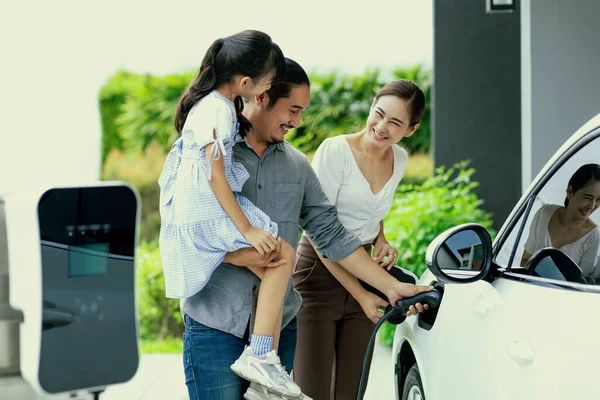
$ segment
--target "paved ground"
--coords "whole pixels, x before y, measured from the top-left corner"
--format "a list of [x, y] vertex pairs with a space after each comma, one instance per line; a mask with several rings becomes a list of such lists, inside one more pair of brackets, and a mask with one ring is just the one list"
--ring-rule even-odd
[[[183, 379], [183, 369], [180, 355], [169, 354], [153, 354], [142, 356], [137, 374], [127, 383], [110, 387], [101, 396], [101, 400], [166, 400], [188, 400], [187, 391]], [[390, 400], [395, 399], [393, 378], [393, 363], [390, 349], [376, 343], [368, 385], [364, 400]]]

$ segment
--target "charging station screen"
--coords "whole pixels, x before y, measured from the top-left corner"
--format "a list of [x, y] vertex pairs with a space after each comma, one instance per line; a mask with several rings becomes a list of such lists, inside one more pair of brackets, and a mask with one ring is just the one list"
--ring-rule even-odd
[[69, 247], [68, 258], [68, 274], [69, 278], [85, 277], [105, 274], [108, 270], [109, 255], [108, 251], [109, 247], [108, 243], [98, 243], [96, 244], [89, 244], [76, 247], [74, 246]]

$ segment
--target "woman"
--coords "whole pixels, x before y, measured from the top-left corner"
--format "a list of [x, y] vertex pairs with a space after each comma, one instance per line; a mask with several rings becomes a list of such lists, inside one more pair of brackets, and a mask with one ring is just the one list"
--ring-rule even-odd
[[525, 244], [520, 266], [524, 266], [531, 256], [537, 251], [546, 247], [551, 247], [559, 249], [570, 257], [581, 269], [585, 278], [597, 278], [600, 271], [596, 270], [598, 250], [600, 246], [600, 233], [596, 225], [590, 218], [591, 214], [600, 206], [600, 164], [586, 164], [579, 168], [573, 175], [569, 181], [564, 202], [564, 207], [556, 204], [546, 204], [538, 210], [532, 221], [528, 238]]
[[[418, 86], [408, 80], [398, 80], [387, 84], [375, 96], [365, 128], [360, 132], [326, 139], [317, 150], [312, 163], [322, 187], [330, 202], [336, 206], [342, 224], [359, 238], [369, 253], [374, 246], [374, 257], [388, 268], [394, 265], [399, 252], [386, 241], [382, 221], [391, 208], [395, 191], [406, 169], [409, 155], [396, 144], [403, 138], [411, 136], [417, 129], [425, 108], [425, 96]], [[303, 236], [298, 247], [294, 279], [295, 286], [303, 298], [303, 306], [297, 315], [298, 335], [294, 368], [294, 378], [304, 393], [316, 400], [356, 398], [363, 359], [367, 345], [375, 324], [383, 315], [379, 308], [387, 305], [386, 301], [364, 289], [356, 278], [336, 263], [321, 257], [306, 236]]]

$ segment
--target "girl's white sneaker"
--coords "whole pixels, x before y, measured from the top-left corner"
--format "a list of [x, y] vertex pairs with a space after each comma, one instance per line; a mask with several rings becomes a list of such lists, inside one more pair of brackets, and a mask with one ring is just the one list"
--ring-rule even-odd
[[281, 396], [285, 398], [297, 398], [303, 394], [300, 389], [294, 382], [281, 365], [279, 358], [274, 350], [264, 355], [260, 356], [255, 355], [249, 346], [247, 346], [241, 356], [231, 365], [231, 369], [239, 376], [252, 382], [258, 383], [263, 386], [270, 392]]

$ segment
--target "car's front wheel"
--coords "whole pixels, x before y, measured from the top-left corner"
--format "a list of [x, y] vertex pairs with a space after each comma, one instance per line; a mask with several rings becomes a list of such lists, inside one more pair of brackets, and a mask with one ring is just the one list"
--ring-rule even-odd
[[414, 364], [409, 371], [406, 377], [404, 382], [404, 386], [402, 394], [402, 400], [425, 400], [425, 397], [420, 374], [417, 364]]

